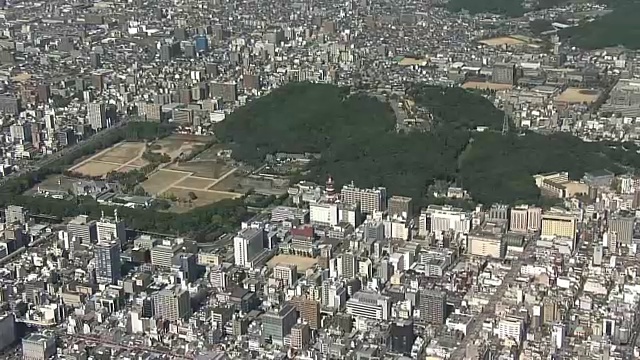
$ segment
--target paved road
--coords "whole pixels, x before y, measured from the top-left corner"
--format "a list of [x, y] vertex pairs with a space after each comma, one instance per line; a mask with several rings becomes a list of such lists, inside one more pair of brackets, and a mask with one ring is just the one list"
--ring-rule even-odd
[[495, 306], [504, 295], [506, 291], [520, 273], [520, 270], [526, 259], [530, 258], [533, 254], [535, 247], [535, 238], [528, 241], [521, 256], [512, 261], [511, 268], [490, 299], [488, 305], [484, 307], [482, 312], [475, 316], [474, 320], [471, 324], [468, 334], [452, 354], [450, 360], [464, 360], [466, 355], [466, 349], [467, 345], [473, 343], [477, 339], [480, 334], [483, 323], [490, 317], [494, 316], [495, 310]]
[[45, 158], [23, 168], [0, 179], [0, 187], [8, 180], [20, 176], [47, 166], [65, 156], [86, 146], [91, 144], [91, 143], [104, 137], [111, 133], [115, 130], [125, 125], [130, 120], [124, 119], [109, 128], [101, 131], [81, 142], [70, 147], [65, 148], [62, 150], [53, 154], [45, 156]]

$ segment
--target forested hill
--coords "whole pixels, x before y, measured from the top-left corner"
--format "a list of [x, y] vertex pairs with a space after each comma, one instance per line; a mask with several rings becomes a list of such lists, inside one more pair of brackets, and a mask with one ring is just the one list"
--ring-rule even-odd
[[609, 6], [613, 11], [594, 20], [589, 22], [585, 22], [576, 27], [567, 28], [559, 33], [562, 37], [569, 40], [574, 45], [588, 49], [596, 49], [621, 45], [630, 49], [640, 49], [640, 0], [600, 0]]
[[[586, 143], [568, 134], [545, 136], [531, 133], [500, 135], [504, 114], [481, 95], [458, 88], [445, 88], [417, 85], [408, 91], [419, 106], [432, 114], [434, 123], [429, 133], [395, 133], [395, 119], [389, 105], [362, 94], [349, 96], [346, 89], [325, 85], [299, 83], [287, 85], [245, 106], [229, 116], [217, 129], [217, 135], [232, 145], [236, 159], [259, 164], [267, 154], [278, 152], [318, 152], [322, 157], [311, 165], [308, 178], [321, 184], [330, 173], [340, 185], [353, 180], [360, 187], [386, 186], [390, 194], [411, 196], [418, 200], [427, 198], [427, 187], [436, 179], [456, 182], [469, 190], [474, 199], [482, 203], [503, 202], [537, 202], [540, 195], [531, 175], [543, 172], [568, 171], [573, 178], [579, 178], [587, 171], [606, 169], [617, 172], [624, 172], [623, 166], [640, 167], [640, 158], [634, 150], [611, 147], [603, 143]], [[487, 126], [490, 130], [482, 133], [474, 132], [478, 126]]]

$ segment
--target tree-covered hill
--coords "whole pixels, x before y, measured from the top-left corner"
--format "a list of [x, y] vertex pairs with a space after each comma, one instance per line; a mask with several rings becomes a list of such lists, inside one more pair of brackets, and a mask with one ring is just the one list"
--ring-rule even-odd
[[519, 17], [523, 15], [525, 11], [520, 1], [506, 0], [484, 0], [480, 1], [476, 0], [449, 0], [446, 5], [446, 9], [452, 12], [458, 12], [465, 10], [473, 15], [481, 13], [488, 13], [510, 17]]
[[395, 123], [392, 110], [384, 104], [373, 98], [361, 95], [348, 96], [349, 90], [329, 85], [300, 83], [295, 83], [277, 89], [267, 96], [260, 98], [237, 110], [216, 128], [216, 136], [223, 141], [231, 143], [234, 151], [234, 156], [241, 160], [253, 163], [257, 163], [263, 160], [265, 155], [277, 152], [306, 153], [320, 153], [336, 143], [374, 137], [380, 134], [384, 134], [394, 129]]
[[621, 45], [630, 49], [640, 49], [640, 0], [618, 0], [616, 1], [609, 1], [608, 5], [612, 7], [613, 11], [594, 20], [589, 22], [585, 22], [576, 27], [568, 28], [560, 32], [562, 37], [569, 39], [572, 44], [587, 49], [596, 49], [613, 46]]
[[[586, 171], [606, 169], [616, 172], [622, 172], [626, 166], [640, 168], [640, 156], [633, 144], [615, 145], [603, 143], [587, 143], [568, 134], [542, 135], [533, 133], [501, 135], [503, 112], [497, 109], [481, 95], [458, 88], [445, 88], [421, 85], [414, 86], [407, 93], [415, 99], [417, 106], [432, 114], [434, 123], [430, 132], [405, 134], [394, 132], [395, 118], [387, 105], [365, 95], [347, 96], [345, 90], [336, 87], [304, 83], [289, 85], [247, 105], [220, 124], [219, 133], [224, 139], [233, 141], [234, 155], [241, 160], [259, 163], [268, 153], [309, 151], [321, 153], [321, 158], [313, 162], [306, 177], [321, 184], [330, 173], [339, 185], [353, 181], [360, 187], [386, 186], [390, 194], [412, 196], [419, 203], [427, 197], [427, 187], [436, 180], [455, 181], [469, 191], [475, 200], [483, 203], [504, 202], [536, 202], [541, 199], [532, 176], [539, 173], [567, 170], [574, 179], [580, 178]], [[482, 133], [474, 130], [479, 126], [486, 126], [490, 129]]]

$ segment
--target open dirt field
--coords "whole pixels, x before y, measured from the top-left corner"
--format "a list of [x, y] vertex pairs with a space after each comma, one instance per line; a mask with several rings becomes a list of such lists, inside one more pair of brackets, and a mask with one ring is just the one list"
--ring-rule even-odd
[[232, 191], [241, 192], [242, 188], [239, 186], [240, 178], [232, 174], [227, 175], [216, 183], [208, 188], [209, 190], [222, 191]]
[[74, 167], [72, 171], [88, 176], [102, 176], [114, 170], [118, 169], [122, 165], [118, 164], [91, 161], [84, 163], [78, 167]]
[[150, 194], [159, 194], [164, 193], [167, 189], [176, 184], [190, 175], [189, 173], [174, 171], [167, 170], [161, 169], [154, 173], [150, 176], [142, 183], [142, 187]]
[[592, 90], [575, 88], [567, 88], [567, 89], [557, 96], [556, 96], [555, 100], [559, 102], [580, 104], [581, 103], [592, 103], [596, 101], [600, 96], [600, 92], [596, 90]]
[[192, 188], [206, 190], [207, 188], [215, 183], [215, 180], [210, 178], [205, 178], [189, 176], [175, 185], [179, 187]]
[[178, 212], [189, 211], [191, 208], [203, 206], [217, 202], [226, 199], [239, 197], [242, 194], [237, 194], [205, 190], [201, 190], [179, 187], [172, 187], [164, 192], [163, 196], [166, 197], [172, 195], [183, 201], [188, 201], [190, 198], [188, 193], [193, 192], [197, 198], [191, 201], [191, 204], [177, 203], [172, 206], [171, 211]]
[[490, 46], [513, 45], [518, 45], [523, 44], [526, 42], [512, 37], [504, 36], [506, 37], [502, 37], [487, 39], [479, 41], [479, 43], [480, 43]]
[[293, 264], [297, 266], [297, 272], [303, 272], [317, 264], [317, 259], [293, 255], [286, 255], [282, 254], [274, 257], [266, 263], [271, 269], [279, 264]]
[[121, 142], [90, 157], [82, 161], [69, 169], [71, 171], [83, 174], [89, 176], [103, 176], [110, 172], [115, 170], [124, 172], [136, 169], [147, 163], [141, 157], [146, 147], [145, 143]]
[[177, 158], [182, 154], [189, 154], [196, 148], [199, 146], [203, 146], [212, 138], [208, 137], [200, 136], [183, 135], [177, 134], [179, 135], [173, 135], [157, 141], [153, 144], [161, 147], [162, 148], [152, 151], [160, 154], [165, 153], [173, 159]]
[[232, 168], [223, 163], [219, 163], [215, 161], [189, 161], [191, 162], [173, 164], [168, 168], [175, 170], [189, 172], [193, 173], [194, 176], [210, 178], [217, 179], [221, 177], [228, 172], [232, 170]]
[[106, 162], [111, 162], [120, 164], [124, 164], [137, 158], [142, 155], [146, 146], [144, 143], [125, 142], [117, 144], [112, 147], [105, 153], [101, 153], [96, 155], [92, 160]]

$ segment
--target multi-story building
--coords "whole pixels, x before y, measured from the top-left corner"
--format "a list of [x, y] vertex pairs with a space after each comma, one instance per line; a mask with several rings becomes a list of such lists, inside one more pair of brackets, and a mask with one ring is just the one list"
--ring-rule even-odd
[[633, 237], [633, 233], [635, 220], [634, 216], [615, 215], [607, 221], [609, 231], [616, 234], [616, 239], [620, 244], [629, 245], [631, 244]]
[[498, 324], [497, 334], [499, 338], [504, 340], [509, 339], [513, 340], [519, 344], [523, 344], [522, 343], [524, 332], [524, 324], [522, 319], [511, 317], [507, 317], [501, 319]]
[[5, 313], [0, 316], [0, 352], [4, 351], [7, 348], [13, 344], [17, 339], [16, 331], [15, 316], [11, 313]]
[[292, 286], [296, 283], [297, 279], [297, 266], [293, 264], [279, 264], [274, 267], [274, 271], [273, 276], [275, 280], [281, 280], [284, 285], [288, 287]]
[[391, 313], [391, 299], [387, 296], [379, 294], [375, 292], [363, 291], [358, 291], [346, 302], [346, 309], [347, 313], [353, 316], [377, 320], [389, 320]]
[[94, 246], [94, 253], [96, 277], [96, 282], [103, 284], [116, 284], [121, 277], [121, 261], [120, 257], [121, 251], [119, 243], [116, 241], [102, 241]]
[[407, 220], [411, 218], [412, 214], [412, 200], [410, 197], [396, 196], [391, 196], [388, 201], [388, 215], [391, 217], [397, 217], [402, 218]]
[[114, 211], [115, 215], [113, 219], [107, 218], [103, 215], [100, 220], [96, 224], [96, 230], [98, 241], [107, 241], [116, 240], [120, 245], [126, 241], [126, 230], [124, 220], [118, 218], [117, 209]]
[[359, 204], [361, 211], [367, 214], [373, 214], [374, 212], [385, 211], [386, 209], [387, 193], [386, 188], [382, 187], [367, 189], [362, 189], [355, 187], [353, 183], [342, 187], [341, 194], [342, 202], [349, 204]]
[[283, 345], [285, 336], [289, 335], [297, 320], [298, 316], [295, 307], [289, 303], [286, 303], [278, 309], [270, 311], [263, 315], [262, 320], [262, 325], [263, 337], [271, 339], [274, 344]]
[[292, 327], [291, 332], [291, 347], [298, 349], [303, 349], [308, 347], [310, 342], [310, 328], [308, 324], [302, 323], [297, 323]]
[[506, 254], [507, 245], [503, 235], [499, 233], [498, 234], [487, 232], [477, 232], [468, 235], [467, 249], [469, 254], [479, 256], [497, 258], [503, 258]]
[[57, 351], [55, 335], [51, 333], [32, 333], [22, 340], [22, 344], [23, 360], [46, 360], [55, 355]]
[[516, 75], [516, 68], [514, 64], [496, 63], [498, 64], [494, 64], [492, 74], [492, 82], [496, 83], [505, 84], [509, 84], [514, 85], [517, 78]]
[[13, 205], [9, 205], [5, 210], [5, 221], [7, 224], [18, 223], [22, 224], [26, 223], [27, 218], [28, 214], [27, 210], [20, 206]]
[[252, 261], [264, 251], [263, 241], [264, 237], [264, 231], [260, 228], [247, 227], [247, 228], [241, 230], [234, 238], [234, 258], [236, 266], [250, 268], [252, 267]]
[[161, 243], [154, 246], [153, 247], [150, 252], [151, 264], [157, 267], [167, 270], [171, 268], [173, 264], [173, 259], [180, 251], [182, 244], [174, 239], [166, 239]]
[[419, 295], [419, 303], [418, 307], [420, 311], [420, 321], [423, 323], [441, 325], [445, 323], [446, 317], [446, 292], [434, 289], [421, 289]]
[[295, 297], [290, 301], [296, 308], [299, 313], [301, 318], [308, 323], [311, 329], [318, 329], [320, 325], [320, 303], [311, 298], [307, 296], [298, 296], [300, 297]]
[[524, 206], [517, 207], [511, 208], [509, 227], [510, 230], [516, 232], [526, 232], [529, 230], [528, 215], [528, 208]]
[[545, 238], [564, 237], [572, 239], [575, 239], [577, 231], [577, 219], [573, 214], [559, 213], [546, 213], [542, 215], [542, 224], [541, 237]]
[[186, 290], [173, 285], [152, 294], [152, 297], [155, 317], [173, 322], [180, 319], [187, 320], [191, 315], [191, 308], [189, 292]]
[[97, 222], [94, 220], [89, 220], [89, 217], [86, 215], [80, 215], [70, 221], [67, 225], [67, 231], [70, 237], [74, 237], [81, 243], [91, 243], [97, 241]]
[[101, 103], [88, 103], [87, 106], [87, 121], [93, 130], [97, 131], [103, 129], [106, 125], [106, 108], [105, 104]]
[[439, 233], [451, 231], [464, 234], [468, 233], [471, 228], [472, 219], [471, 214], [460, 208], [456, 208], [449, 206], [429, 205], [427, 208], [422, 210], [419, 221], [419, 235], [427, 235], [430, 233]]

